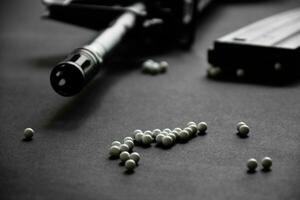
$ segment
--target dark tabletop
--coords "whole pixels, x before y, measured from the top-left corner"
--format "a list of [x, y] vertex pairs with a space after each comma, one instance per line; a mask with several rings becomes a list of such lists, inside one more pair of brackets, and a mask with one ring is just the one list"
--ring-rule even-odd
[[[122, 68], [110, 71], [98, 77], [80, 94], [71, 98], [65, 98], [58, 95], [51, 88], [49, 82], [49, 74], [52, 67], [73, 49], [82, 45], [96, 36], [97, 32], [61, 23], [40, 19], [44, 9], [39, 1], [2, 0], [0, 4], [0, 120], [0, 189], [1, 199], [172, 199], [300, 199], [300, 84], [296, 82], [285, 86], [273, 86], [260, 84], [214, 81], [206, 78], [207, 61], [206, 53], [213, 40], [236, 29], [267, 16], [299, 6], [300, 0], [280, 0], [216, 3], [198, 26], [197, 40], [190, 52], [176, 51], [151, 57], [152, 59], [169, 61], [170, 70], [164, 75], [148, 76], [141, 73], [140, 69], [130, 69]], [[120, 140], [136, 129], [146, 129], [183, 127], [188, 121], [206, 121], [209, 127], [206, 135], [197, 137], [185, 144], [177, 144], [168, 150], [155, 147], [146, 148], [136, 147], [135, 150], [141, 154], [140, 164], [132, 174], [124, 174], [125, 168], [119, 165], [119, 161], [108, 159], [108, 148], [113, 140]], [[246, 162], [251, 156], [259, 160], [265, 156], [270, 156], [274, 163], [271, 172], [262, 172], [259, 167], [256, 173], [251, 174], [247, 173]], [[245, 120], [251, 128], [250, 138], [242, 139], [236, 136], [236, 122]], [[27, 126], [37, 130], [33, 140], [29, 142], [22, 141], [23, 131]]]

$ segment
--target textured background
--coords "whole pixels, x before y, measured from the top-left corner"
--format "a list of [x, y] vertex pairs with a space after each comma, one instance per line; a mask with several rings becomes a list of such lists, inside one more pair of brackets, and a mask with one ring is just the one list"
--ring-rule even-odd
[[[151, 57], [158, 60], [167, 60], [171, 67], [167, 74], [152, 77], [141, 74], [139, 69], [129, 68], [121, 68], [107, 71], [103, 76], [98, 76], [80, 95], [70, 98], [63, 98], [54, 93], [49, 84], [49, 74], [52, 66], [75, 48], [84, 44], [95, 36], [96, 32], [60, 23], [39, 19], [44, 10], [40, 1], [32, 0], [21, 1], [15, 0], [0, 0], [0, 120], [0, 195], [1, 199], [169, 199], [300, 199], [300, 86], [299, 82], [281, 87], [264, 85], [229, 82], [215, 82], [205, 77], [207, 67], [206, 52], [213, 40], [238, 28], [262, 18], [300, 5], [298, 0], [253, 1], [236, 3], [224, 3], [214, 5], [199, 25], [196, 43], [190, 52], [175, 51]], [[209, 125], [208, 135], [196, 137], [186, 144], [179, 144], [168, 150], [153, 147], [136, 149], [142, 156], [139, 167], [130, 175], [126, 174], [118, 161], [108, 160], [108, 147], [113, 140], [119, 140], [128, 135], [135, 129], [174, 128], [192, 120], [196, 121], [205, 120]], [[265, 173], [258, 171], [254, 174], [247, 174], [245, 166], [247, 158], [254, 157], [259, 160], [266, 155], [274, 158], [273, 172]], [[246, 139], [239, 139], [235, 134], [235, 124], [241, 120], [246, 121], [251, 127], [251, 136]], [[24, 127], [33, 127], [37, 132], [32, 142], [22, 142]]]

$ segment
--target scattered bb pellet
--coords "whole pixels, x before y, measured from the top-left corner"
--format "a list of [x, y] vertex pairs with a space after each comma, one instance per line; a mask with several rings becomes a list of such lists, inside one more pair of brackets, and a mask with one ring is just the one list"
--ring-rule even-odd
[[129, 151], [129, 146], [126, 144], [121, 144], [120, 146], [120, 150], [121, 152], [125, 151]]
[[[172, 130], [170, 128], [160, 129], [155, 129], [152, 131], [148, 130], [144, 131], [137, 129], [133, 132], [133, 137], [126, 136], [123, 140], [123, 144], [118, 141], [113, 141], [109, 150], [109, 155], [115, 157], [119, 157], [122, 162], [127, 170], [131, 171], [137, 166], [140, 159], [140, 155], [136, 152], [132, 152], [135, 142], [146, 145], [149, 145], [154, 142], [158, 144], [163, 147], [168, 148], [176, 144], [177, 141], [187, 141], [195, 137], [197, 133], [205, 133], [208, 127], [207, 123], [203, 121], [197, 124], [192, 121], [186, 124], [187, 126], [182, 129], [182, 128], [177, 127]], [[246, 136], [249, 134], [250, 130], [249, 126], [244, 122], [237, 122], [236, 128], [241, 136]], [[272, 159], [269, 157], [264, 157], [261, 162], [263, 170], [270, 170], [272, 166]], [[251, 158], [247, 161], [246, 165], [249, 171], [255, 171], [258, 165], [256, 158]], [[24, 137], [32, 137], [34, 132], [32, 129], [28, 128], [24, 130]]]
[[162, 72], [163, 73], [167, 71], [169, 67], [169, 66], [168, 62], [164, 61], [163, 61], [159, 63], [161, 73]]
[[165, 73], [168, 69], [169, 68], [169, 64], [165, 61], [159, 62], [159, 63], [154, 61], [150, 59], [149, 59], [145, 61], [144, 61], [142, 65], [142, 72], [146, 74], [156, 75], [161, 73]]
[[156, 136], [156, 140], [157, 144], [162, 144], [162, 140], [164, 136], [165, 135], [161, 133]]
[[111, 145], [112, 146], [120, 146], [121, 144], [121, 142], [117, 141], [113, 141]]
[[167, 148], [172, 146], [173, 142], [173, 141], [172, 137], [168, 136], [164, 136], [162, 139], [162, 142], [163, 146]]
[[247, 167], [249, 171], [255, 171], [257, 167], [258, 163], [257, 165], [257, 160], [253, 158], [252, 158], [248, 160], [247, 163]]
[[126, 151], [123, 151], [120, 155], [120, 159], [122, 162], [126, 162], [129, 158], [130, 160], [130, 153]]
[[142, 137], [145, 135], [141, 132], [137, 132], [139, 133], [136, 133], [135, 138], [136, 142], [138, 143], [142, 143]]
[[236, 128], [237, 126], [237, 130], [238, 132], [241, 125], [246, 125], [246, 123], [242, 121], [240, 122], [238, 122]]
[[131, 151], [132, 150], [134, 146], [134, 142], [131, 140], [127, 140], [123, 143], [125, 144], [129, 147], [129, 151]]
[[250, 132], [250, 130], [249, 126], [245, 125], [247, 124], [243, 124], [239, 127], [238, 132], [241, 137], [247, 137], [249, 132]]
[[125, 137], [123, 140], [123, 142], [127, 142], [125, 141], [129, 140], [133, 141], [133, 138], [129, 136]]
[[120, 152], [120, 147], [118, 146], [111, 146], [109, 150], [109, 152], [110, 156], [115, 157], [119, 156], [119, 155], [121, 151]]
[[200, 122], [199, 124], [198, 122], [197, 128], [198, 126], [199, 133], [205, 133], [207, 129], [207, 127], [208, 127], [206, 122]]
[[25, 128], [24, 131], [24, 139], [27, 140], [31, 140], [32, 139], [35, 132], [32, 128]]
[[269, 157], [264, 157], [261, 162], [262, 166], [264, 170], [270, 170], [272, 165], [272, 159]]
[[138, 163], [140, 159], [140, 154], [136, 152], [134, 152], [130, 154], [130, 159], [134, 160], [137, 164]]
[[142, 143], [145, 145], [150, 145], [152, 143], [153, 139], [151, 135], [145, 134], [144, 134], [142, 138]]
[[135, 166], [136, 168], [136, 162], [132, 159], [130, 159], [125, 162], [125, 166], [128, 171], [130, 171], [134, 170]]

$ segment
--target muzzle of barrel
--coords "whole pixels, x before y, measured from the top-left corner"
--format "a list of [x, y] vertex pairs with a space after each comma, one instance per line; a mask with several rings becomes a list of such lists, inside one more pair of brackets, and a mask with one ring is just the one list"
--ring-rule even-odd
[[50, 81], [53, 88], [57, 93], [63, 96], [72, 96], [80, 92], [85, 85], [97, 72], [101, 66], [101, 60], [95, 56], [93, 52], [85, 48], [80, 48], [75, 51], [63, 61], [54, 67], [50, 75]]

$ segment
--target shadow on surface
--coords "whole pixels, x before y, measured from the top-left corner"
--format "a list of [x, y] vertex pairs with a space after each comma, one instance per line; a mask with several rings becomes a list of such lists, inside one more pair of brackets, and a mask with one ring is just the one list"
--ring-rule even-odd
[[236, 134], [239, 138], [243, 139], [247, 139], [249, 137], [248, 134], [244, 135], [238, 132], [236, 132]]
[[252, 175], [257, 173], [257, 171], [255, 170], [247, 170], [247, 174]]
[[264, 173], [268, 173], [272, 171], [271, 167], [270, 169], [266, 169], [264, 168], [260, 170], [262, 171], [260, 172]]
[[261, 76], [254, 76], [243, 79], [241, 79], [231, 76], [220, 77], [216, 78], [212, 78], [207, 76], [206, 79], [210, 81], [214, 81], [222, 83], [229, 83], [246, 84], [250, 84], [266, 86], [271, 87], [289, 87], [296, 86], [300, 84], [300, 76], [294, 76], [298, 74], [298, 72], [294, 74], [292, 76], [279, 77], [274, 77], [272, 78], [267, 76], [267, 75], [263, 77]]
[[235, 0], [223, 0], [222, 3], [225, 4], [229, 3], [232, 4], [255, 4], [260, 3], [262, 4], [268, 2], [272, 3], [277, 2], [281, 2], [285, 0], [237, 0], [239, 1]]
[[53, 68], [57, 63], [62, 61], [66, 56], [66, 55], [61, 54], [63, 55], [56, 54], [58, 55], [51, 55], [40, 57], [29, 58], [27, 61], [29, 64], [37, 68]]
[[115, 82], [122, 76], [130, 72], [136, 68], [136, 65], [133, 63], [124, 63], [117, 65], [117, 63], [112, 64], [107, 64], [108, 68], [98, 73], [94, 79], [90, 81], [80, 93], [72, 97], [66, 97], [65, 102], [60, 108], [45, 124], [45, 128], [49, 129], [62, 130], [72, 130], [80, 127], [83, 122], [89, 118], [88, 116], [97, 109], [101, 106], [101, 99]]
[[135, 171], [133, 170], [127, 171], [129, 170], [125, 170], [124, 173], [124, 175], [131, 175], [135, 173]]

